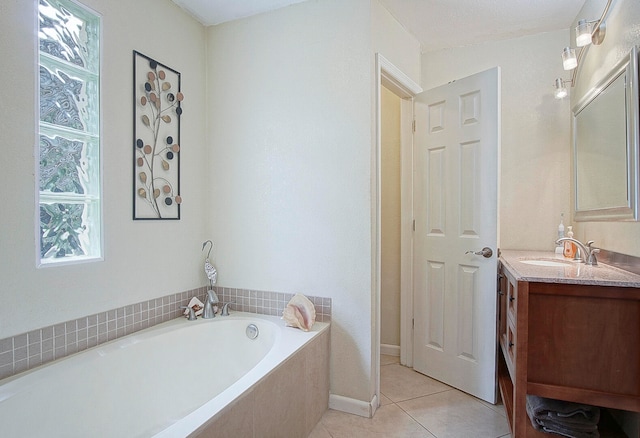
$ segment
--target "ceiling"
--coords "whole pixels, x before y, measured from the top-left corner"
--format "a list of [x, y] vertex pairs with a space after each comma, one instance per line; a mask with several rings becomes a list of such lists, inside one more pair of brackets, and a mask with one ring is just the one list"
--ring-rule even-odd
[[[420, 41], [424, 52], [510, 38], [568, 28], [586, 1], [584, 0], [392, 0], [379, 0], [402, 25]], [[304, 0], [172, 0], [178, 5], [189, 12], [205, 25], [214, 25], [278, 9]]]
[[173, 2], [190, 13], [203, 24], [207, 26], [214, 25], [247, 17], [282, 8], [289, 5], [302, 2], [307, 0], [173, 0]]

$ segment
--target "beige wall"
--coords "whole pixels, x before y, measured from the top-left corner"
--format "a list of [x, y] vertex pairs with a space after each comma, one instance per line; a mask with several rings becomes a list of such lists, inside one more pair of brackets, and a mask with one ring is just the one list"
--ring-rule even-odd
[[559, 54], [567, 43], [568, 31], [564, 30], [466, 47], [441, 50], [422, 54], [422, 88], [427, 89], [497, 66], [501, 66], [501, 137], [500, 226], [499, 231], [500, 247], [506, 249], [524, 249], [553, 250], [561, 211], [568, 217], [570, 202], [569, 102], [554, 100], [552, 84], [563, 72]]
[[[36, 183], [34, 179], [36, 134], [37, 55], [35, 1], [5, 0], [0, 3], [0, 52], [3, 56], [3, 66], [0, 70], [0, 131], [4, 139], [3, 158], [0, 162], [0, 202], [2, 210], [0, 220], [0, 338], [148, 299], [199, 287], [207, 280], [202, 269], [201, 245], [208, 237], [205, 226], [208, 212], [204, 207], [207, 182], [205, 132], [203, 126], [206, 110], [202, 90], [205, 83], [204, 28], [170, 1], [138, 0], [124, 4], [118, 0], [87, 0], [83, 2], [103, 16], [102, 109], [102, 131], [104, 234], [104, 262], [36, 269], [35, 202]], [[132, 53], [135, 49], [182, 73], [182, 90], [185, 96], [181, 135], [181, 161], [182, 221], [132, 221]]]
[[371, 8], [373, 47], [373, 53], [380, 53], [393, 64], [416, 83], [420, 83], [421, 77], [421, 71], [420, 56], [421, 48], [420, 44], [413, 36], [409, 34], [401, 24], [382, 6], [378, 0], [371, 0]]
[[[413, 58], [412, 72], [420, 71], [418, 45], [395, 47], [401, 39], [397, 23], [368, 0], [343, 1], [330, 0], [305, 2], [265, 14], [213, 27], [208, 30], [208, 82], [207, 101], [211, 102], [207, 134], [211, 152], [209, 163], [209, 193], [210, 233], [217, 244], [219, 285], [299, 293], [333, 298], [331, 378], [331, 393], [368, 403], [372, 400], [375, 377], [375, 308], [373, 253], [374, 217], [372, 213], [374, 176], [374, 47], [378, 44], [387, 47], [389, 59], [407, 64]], [[393, 42], [385, 39], [385, 29], [393, 29]]]
[[207, 101], [211, 102], [208, 127], [210, 183], [209, 188], [210, 232], [217, 245], [219, 285], [243, 288], [293, 292], [333, 298], [332, 354], [332, 392], [363, 401], [370, 401], [372, 331], [371, 326], [371, 250], [370, 183], [371, 125], [369, 6], [367, 0], [306, 2], [265, 14], [212, 27], [208, 33], [208, 84]]
[[381, 270], [381, 344], [400, 347], [400, 226], [401, 213], [400, 180], [400, 98], [388, 89], [383, 87], [381, 91], [381, 169], [382, 179], [381, 202], [382, 215]]
[[[617, 0], [612, 3], [611, 10], [606, 18], [607, 32], [604, 42], [598, 46], [590, 46], [583, 57], [578, 73], [576, 87], [570, 90], [572, 107], [591, 88], [600, 81], [617, 62], [628, 56], [629, 51], [633, 45], [640, 45], [640, 2], [633, 0]], [[576, 237], [581, 240], [595, 240], [595, 246], [609, 250], [640, 257], [640, 222], [577, 222], [576, 227]], [[594, 19], [599, 18], [606, 4], [606, 0], [587, 0], [584, 6], [576, 18], [572, 30], [579, 18]], [[574, 38], [573, 31], [570, 37]]]

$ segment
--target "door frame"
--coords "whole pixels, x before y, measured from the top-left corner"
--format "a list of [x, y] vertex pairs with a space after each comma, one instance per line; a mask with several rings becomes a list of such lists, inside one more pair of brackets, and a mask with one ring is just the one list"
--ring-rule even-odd
[[[375, 378], [374, 387], [374, 399], [380, 400], [380, 378], [381, 280], [381, 191], [382, 184], [381, 165], [381, 87], [385, 87], [401, 98], [401, 225], [401, 295], [400, 360], [401, 364], [411, 367], [413, 362], [413, 282], [412, 278], [413, 230], [413, 122], [414, 118], [413, 105], [413, 97], [423, 91], [419, 85], [381, 54], [376, 52], [375, 84], [376, 110], [375, 135], [375, 186], [374, 207], [374, 298], [375, 320], [373, 338], [373, 366]], [[377, 408], [377, 403], [373, 403], [371, 416]]]

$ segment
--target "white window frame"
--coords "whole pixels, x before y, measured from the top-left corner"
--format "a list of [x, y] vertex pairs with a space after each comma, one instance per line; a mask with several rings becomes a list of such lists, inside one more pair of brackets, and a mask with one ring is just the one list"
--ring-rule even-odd
[[[99, 64], [97, 72], [98, 96], [98, 147], [98, 175], [97, 205], [99, 212], [93, 215], [92, 222], [100, 229], [95, 233], [98, 237], [93, 239], [90, 246], [95, 249], [89, 254], [59, 258], [45, 259], [41, 258], [41, 243], [40, 210], [41, 199], [40, 184], [40, 137], [41, 133], [40, 114], [40, 49], [39, 26], [39, 0], [35, 0], [35, 42], [36, 46], [35, 55], [35, 114], [36, 132], [35, 151], [35, 220], [36, 268], [44, 268], [100, 261], [104, 261], [104, 228], [103, 181], [103, 133], [102, 112], [103, 42], [103, 18], [101, 14], [81, 3], [74, 0], [58, 0], [58, 1], [70, 4], [92, 15], [97, 19], [99, 28], [98, 33], [98, 53]], [[60, 201], [72, 201], [74, 197], [61, 197]]]

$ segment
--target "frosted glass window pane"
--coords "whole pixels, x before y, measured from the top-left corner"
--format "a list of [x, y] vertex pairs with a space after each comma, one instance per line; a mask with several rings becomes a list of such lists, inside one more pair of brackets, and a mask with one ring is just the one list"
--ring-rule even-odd
[[74, 65], [95, 72], [97, 71], [98, 55], [92, 48], [98, 41], [97, 33], [98, 29], [96, 17], [92, 16], [82, 9], [69, 2], [62, 2], [55, 0], [40, 0], [38, 9], [39, 15], [39, 48], [41, 53], [45, 53]]
[[40, 190], [58, 193], [67, 192], [79, 194], [84, 194], [87, 181], [87, 160], [83, 158], [84, 152], [84, 143], [79, 141], [72, 141], [59, 136], [52, 138], [41, 134], [40, 139]]
[[41, 258], [56, 258], [74, 256], [84, 256], [85, 252], [81, 241], [86, 240], [86, 233], [87, 227], [84, 222], [85, 204], [56, 203], [40, 205], [40, 218], [41, 240], [40, 244], [41, 252]]
[[95, 81], [82, 79], [55, 68], [50, 69], [40, 64], [40, 121], [78, 130], [97, 133], [97, 119], [98, 95], [94, 90], [98, 87]]

